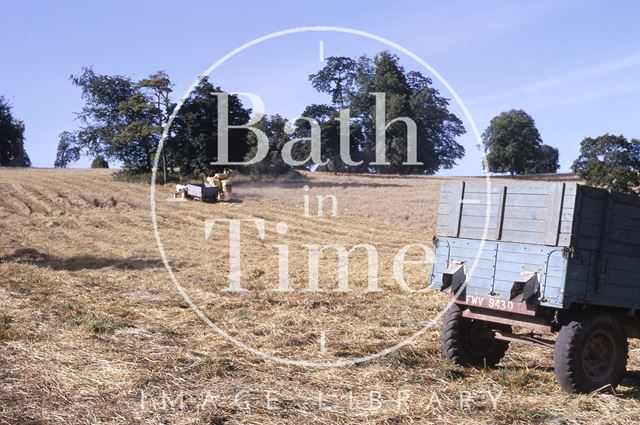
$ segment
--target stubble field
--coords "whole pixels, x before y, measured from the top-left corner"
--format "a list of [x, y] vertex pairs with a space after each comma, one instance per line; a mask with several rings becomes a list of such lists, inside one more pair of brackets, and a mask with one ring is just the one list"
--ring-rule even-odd
[[[158, 187], [156, 197], [158, 230], [172, 270], [192, 302], [228, 337], [219, 334], [198, 317], [173, 283], [161, 259], [152, 227], [148, 185], [114, 182], [109, 170], [0, 170], [0, 423], [80, 423], [206, 423], [494, 423], [635, 423], [640, 412], [638, 378], [640, 351], [635, 343], [630, 348], [629, 375], [617, 392], [569, 397], [555, 383], [551, 351], [514, 345], [496, 370], [459, 369], [446, 363], [440, 355], [438, 327], [425, 328], [440, 312], [448, 300], [425, 288], [429, 270], [424, 264], [405, 265], [406, 284], [414, 291], [403, 290], [393, 275], [394, 258], [403, 247], [413, 244], [431, 245], [435, 225], [439, 186], [449, 178], [362, 176], [307, 174], [301, 179], [258, 182], [241, 177], [234, 188], [236, 202], [213, 204], [170, 201], [172, 187]], [[379, 292], [366, 292], [369, 282], [365, 251], [354, 251], [349, 262], [349, 291], [337, 291], [338, 257], [330, 251], [320, 258], [317, 291], [308, 291], [309, 246], [334, 244], [347, 247], [366, 243], [374, 247], [379, 257]], [[241, 219], [241, 292], [228, 291], [229, 255], [228, 224], [217, 220], [206, 238], [206, 220]], [[283, 364], [266, 358], [275, 357], [294, 362], [346, 362], [354, 358], [370, 356], [408, 340], [402, 348], [361, 363], [336, 367]], [[287, 247], [290, 292], [278, 292], [280, 251]], [[324, 215], [317, 216], [316, 195], [335, 195], [338, 216], [332, 216], [330, 199], [324, 203]], [[407, 259], [421, 259], [419, 248], [408, 249]], [[265, 234], [260, 236], [255, 220], [265, 220]], [[231, 339], [254, 349], [248, 352]], [[311, 202], [305, 216], [305, 195]]]

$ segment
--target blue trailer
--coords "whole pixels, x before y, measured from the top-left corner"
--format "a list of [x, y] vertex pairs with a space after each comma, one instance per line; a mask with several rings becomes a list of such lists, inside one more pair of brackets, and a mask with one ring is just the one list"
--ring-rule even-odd
[[[503, 358], [511, 342], [522, 342], [553, 348], [556, 377], [567, 392], [589, 392], [608, 385], [614, 387], [624, 378], [628, 352], [627, 338], [640, 338], [640, 197], [589, 187], [573, 182], [494, 182], [489, 185], [484, 182], [454, 182], [443, 185], [441, 190], [431, 287], [450, 294], [455, 300], [444, 316], [441, 334], [443, 352], [451, 361], [464, 366], [494, 366]], [[547, 336], [555, 334], [555, 341]]]

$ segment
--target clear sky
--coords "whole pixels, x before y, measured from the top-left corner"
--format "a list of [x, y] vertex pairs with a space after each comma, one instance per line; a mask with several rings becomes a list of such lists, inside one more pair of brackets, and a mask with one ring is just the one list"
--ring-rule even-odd
[[[175, 84], [174, 95], [179, 99], [198, 75], [230, 50], [265, 34], [294, 27], [317, 25], [348, 27], [373, 33], [406, 47], [431, 65], [453, 86], [468, 107], [481, 132], [495, 114], [514, 108], [524, 109], [534, 117], [544, 142], [560, 148], [561, 171], [567, 171], [578, 153], [580, 139], [609, 132], [640, 139], [640, 2], [579, 0], [557, 1], [376, 1], [358, 2], [345, 0], [244, 2], [240, 1], [79, 1], [2, 1], [0, 19], [3, 62], [0, 67], [0, 93], [12, 103], [14, 115], [26, 123], [26, 148], [35, 167], [52, 167], [60, 131], [76, 129], [75, 113], [82, 108], [81, 92], [69, 82], [69, 76], [90, 65], [99, 73], [128, 75], [138, 79], [158, 70], [166, 70]], [[348, 34], [326, 33], [306, 33], [274, 39], [243, 52], [214, 71], [210, 81], [228, 91], [255, 92], [265, 100], [266, 112], [295, 117], [307, 103], [329, 100], [311, 89], [306, 77], [320, 68], [319, 43], [324, 41], [324, 56], [373, 54], [388, 47], [377, 42]], [[443, 174], [473, 175], [482, 173], [469, 121], [464, 122], [469, 133], [460, 140], [469, 152], [456, 168]], [[400, 56], [403, 66], [429, 74], [419, 64], [399, 52], [389, 49]], [[452, 100], [452, 110], [464, 119], [461, 109]], [[452, 98], [445, 88], [437, 84], [443, 95]], [[87, 159], [75, 165], [87, 166]]]

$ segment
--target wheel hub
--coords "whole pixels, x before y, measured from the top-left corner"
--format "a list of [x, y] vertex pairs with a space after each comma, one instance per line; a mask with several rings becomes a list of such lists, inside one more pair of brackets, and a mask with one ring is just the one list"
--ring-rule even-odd
[[585, 343], [582, 358], [583, 367], [586, 375], [593, 381], [602, 381], [607, 379], [615, 367], [614, 362], [614, 342], [610, 336], [603, 332], [596, 332], [589, 336]]

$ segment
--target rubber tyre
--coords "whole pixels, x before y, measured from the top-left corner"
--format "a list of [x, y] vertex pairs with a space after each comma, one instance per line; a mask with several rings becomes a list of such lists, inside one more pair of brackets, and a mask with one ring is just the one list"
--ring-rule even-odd
[[509, 342], [493, 339], [487, 335], [490, 330], [498, 330], [511, 332], [511, 326], [497, 324], [465, 318], [461, 315], [463, 310], [459, 305], [454, 303], [445, 313], [441, 329], [441, 345], [442, 351], [446, 358], [455, 364], [466, 367], [495, 367], [505, 355], [509, 346]]
[[624, 329], [620, 323], [613, 315], [606, 313], [594, 313], [590, 315], [583, 315], [571, 321], [562, 327], [554, 345], [554, 360], [555, 374], [563, 390], [570, 393], [590, 393], [609, 384], [614, 388], [621, 382], [625, 375], [628, 355], [628, 343]]

